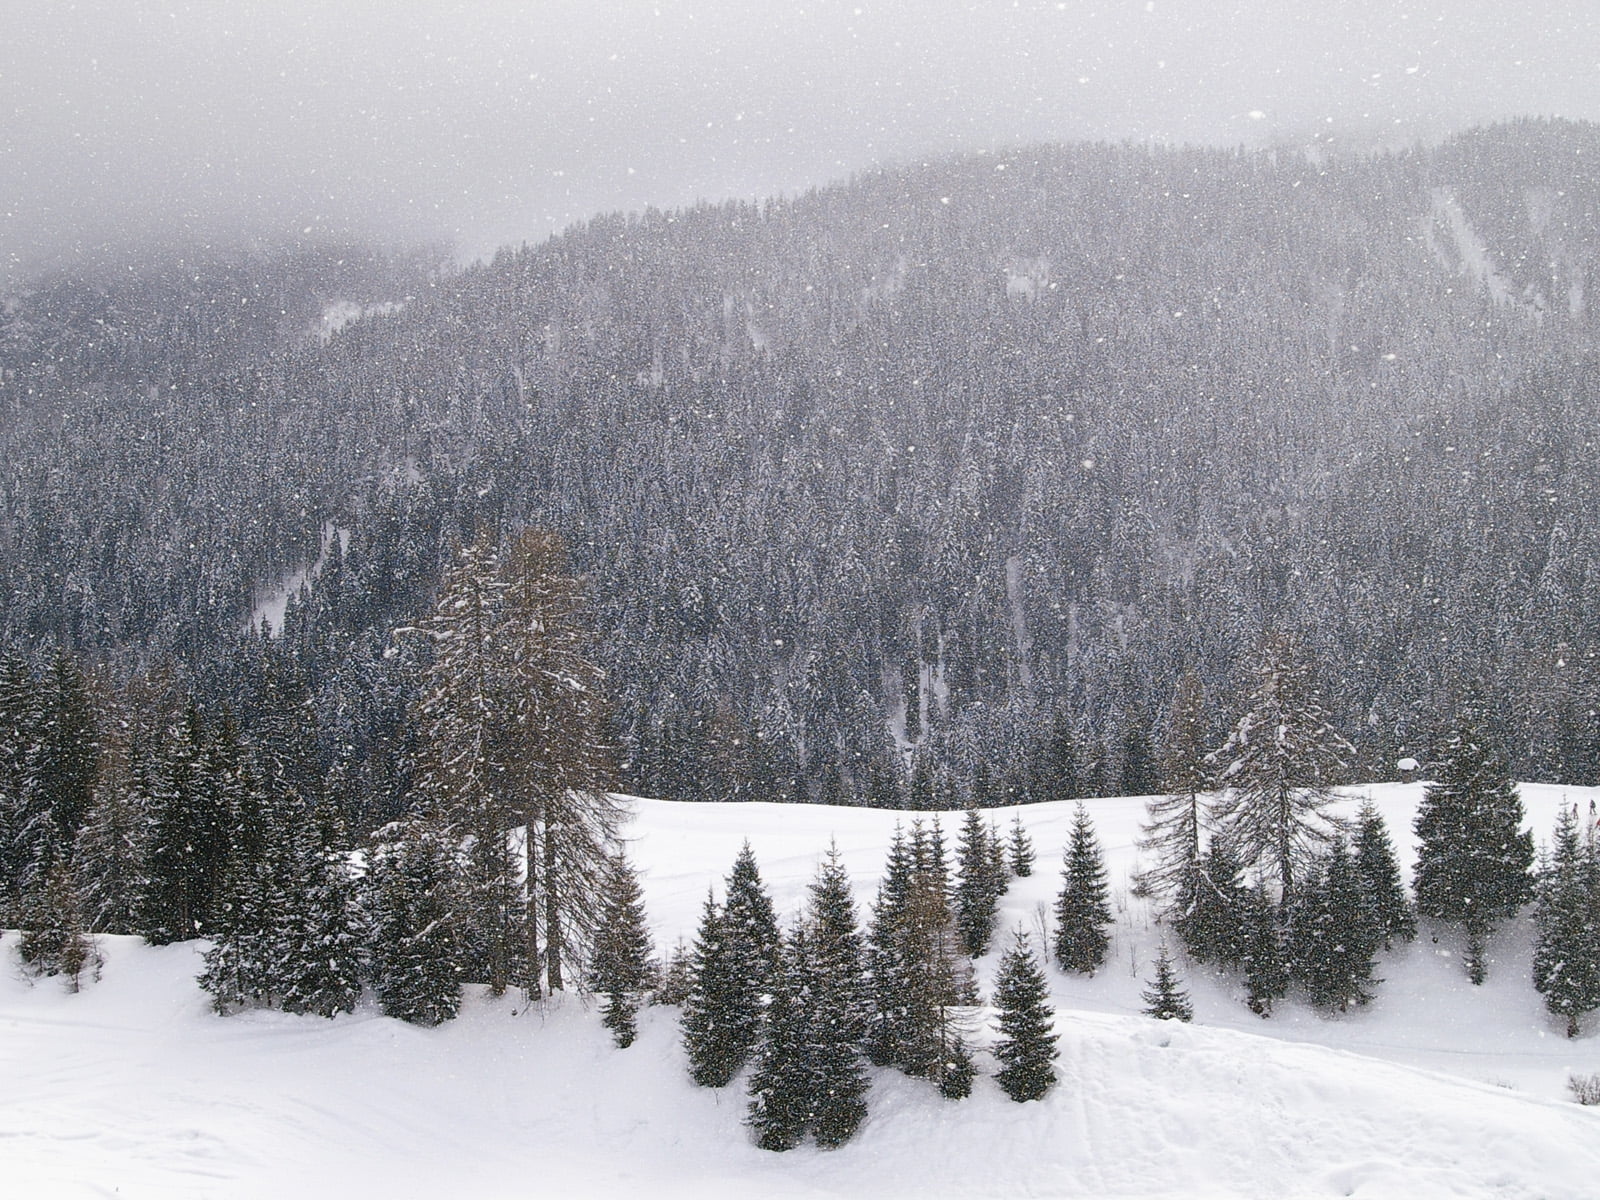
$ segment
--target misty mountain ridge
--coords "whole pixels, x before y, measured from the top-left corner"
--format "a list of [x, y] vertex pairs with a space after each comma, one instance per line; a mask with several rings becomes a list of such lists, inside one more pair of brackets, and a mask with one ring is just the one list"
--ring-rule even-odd
[[[1596, 486], [1595, 273], [1600, 264], [1600, 127], [1528, 120], [1471, 132], [1440, 147], [1358, 158], [1098, 145], [1029, 148], [880, 171], [793, 198], [606, 217], [460, 272], [441, 270], [437, 255], [301, 254], [34, 284], [0, 316], [2, 641], [29, 653], [65, 644], [127, 675], [162, 666], [250, 719], [265, 662], [299, 680], [327, 725], [322, 752], [351, 812], [376, 820], [404, 793], [403, 720], [418, 665], [387, 633], [425, 607], [452, 548], [481, 529], [553, 528], [586, 578], [629, 786], [659, 796], [895, 803], [1028, 795], [1043, 772], [1089, 795], [1154, 791], [1148, 752], [1183, 670], [1199, 672], [1222, 733], [1269, 630], [1296, 633], [1357, 756], [1352, 776], [1384, 779], [1402, 755], [1426, 759], [1466, 696], [1483, 696], [1520, 777], [1581, 784], [1600, 780]], [[249, 619], [259, 594], [298, 571], [308, 577], [268, 637]], [[330, 330], [326, 313], [361, 314]]]

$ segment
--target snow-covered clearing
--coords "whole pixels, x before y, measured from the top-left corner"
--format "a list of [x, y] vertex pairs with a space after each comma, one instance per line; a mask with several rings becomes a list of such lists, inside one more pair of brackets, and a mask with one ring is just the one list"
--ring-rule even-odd
[[[1521, 929], [1498, 940], [1487, 986], [1468, 985], [1449, 941], [1422, 939], [1382, 961], [1383, 985], [1371, 1009], [1331, 1020], [1289, 1003], [1269, 1022], [1250, 1015], [1223, 981], [1190, 977], [1198, 1021], [1189, 1027], [1139, 1017], [1139, 994], [1162, 932], [1127, 891], [1141, 800], [1091, 800], [1120, 908], [1110, 964], [1093, 980], [1052, 975], [1061, 1039], [1060, 1084], [1044, 1102], [1014, 1105], [986, 1078], [968, 1102], [945, 1102], [925, 1083], [876, 1072], [867, 1124], [845, 1149], [771, 1154], [752, 1147], [741, 1127], [744, 1093], [697, 1090], [685, 1079], [673, 1010], [647, 1010], [634, 1048], [614, 1051], [595, 1013], [575, 998], [526, 1012], [513, 998], [471, 997], [459, 1021], [427, 1031], [381, 1017], [370, 1007], [332, 1021], [261, 1012], [219, 1019], [192, 981], [201, 964], [196, 946], [149, 948], [132, 939], [104, 939], [104, 977], [76, 997], [10, 969], [0, 973], [0, 1194], [63, 1197], [579, 1196], [676, 1197], [1517, 1197], [1577, 1200], [1600, 1192], [1600, 1113], [1566, 1100], [1566, 1073], [1600, 1069], [1597, 1038], [1563, 1039], [1531, 990]], [[866, 909], [898, 813], [771, 805], [687, 805], [642, 800], [632, 834], [659, 947], [692, 936], [708, 885], [718, 886], [748, 836], [781, 913], [797, 908], [820, 853], [835, 839]], [[1072, 807], [1050, 804], [1021, 810], [1040, 855], [1035, 876], [1012, 883], [1001, 927], [1032, 926], [1054, 893]], [[1372, 788], [1407, 861], [1410, 819], [1421, 785]], [[1588, 790], [1524, 787], [1531, 823], [1543, 838], [1565, 793], [1587, 806]], [[943, 820], [952, 849], [960, 817]], [[986, 985], [998, 957], [979, 964]], [[1013, 810], [994, 813], [1003, 832]]]

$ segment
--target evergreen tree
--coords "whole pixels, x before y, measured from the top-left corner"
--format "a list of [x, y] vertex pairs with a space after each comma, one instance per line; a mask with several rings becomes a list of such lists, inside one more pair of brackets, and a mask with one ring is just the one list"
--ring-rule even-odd
[[363, 896], [369, 940], [370, 981], [384, 1014], [417, 1024], [432, 1027], [455, 1017], [459, 1010], [464, 969], [454, 927], [460, 907], [464, 868], [456, 840], [434, 823], [415, 816], [379, 831], [379, 840], [372, 850]]
[[138, 932], [142, 899], [150, 887], [145, 871], [147, 829], [152, 789], [152, 764], [142, 745], [130, 745], [126, 733], [108, 757], [88, 818], [79, 834], [73, 858], [88, 927], [97, 932], [126, 935]]
[[1471, 716], [1461, 721], [1445, 749], [1437, 782], [1426, 788], [1414, 822], [1418, 845], [1415, 884], [1418, 912], [1433, 920], [1463, 925], [1468, 941], [1467, 967], [1470, 980], [1480, 984], [1486, 975], [1485, 942], [1495, 927], [1532, 898], [1532, 834], [1522, 831], [1522, 803], [1504, 760], [1490, 748]]
[[1355, 865], [1361, 877], [1386, 949], [1392, 948], [1396, 940], [1410, 942], [1416, 935], [1415, 918], [1405, 893], [1396, 856], [1385, 824], [1372, 801], [1365, 800], [1359, 810], [1354, 848]]
[[723, 1087], [730, 1083], [744, 1065], [759, 1036], [762, 1016], [761, 997], [750, 986], [750, 960], [741, 950], [740, 939], [730, 936], [724, 913], [716, 904], [713, 896], [708, 895], [692, 953], [692, 983], [682, 1011], [681, 1026], [691, 1077], [698, 1086]]
[[817, 1098], [811, 1060], [811, 994], [813, 987], [809, 942], [803, 925], [797, 924], [781, 950], [779, 967], [774, 973], [769, 1004], [749, 1083], [750, 1100], [747, 1120], [761, 1149], [784, 1152], [800, 1144], [813, 1122], [813, 1106]]
[[1112, 922], [1103, 857], [1091, 821], [1080, 802], [1076, 808], [1072, 834], [1064, 855], [1063, 886], [1056, 900], [1055, 956], [1063, 970], [1092, 974], [1104, 961], [1109, 946], [1105, 928]]
[[317, 820], [318, 805], [297, 804], [304, 817], [290, 828], [283, 854], [280, 879], [289, 880], [283, 912], [282, 958], [272, 973], [283, 1011], [327, 1017], [354, 1010], [360, 998], [365, 970], [363, 947], [366, 937], [342, 823], [334, 813]]
[[999, 1037], [993, 1050], [1002, 1067], [995, 1077], [1010, 1098], [1019, 1102], [1041, 1099], [1056, 1081], [1052, 1062], [1058, 1056], [1046, 981], [1024, 933], [1019, 927], [1001, 962], [995, 985], [995, 1000]]
[[1222, 747], [1211, 756], [1226, 790], [1215, 814], [1222, 831], [1246, 867], [1265, 866], [1275, 875], [1284, 907], [1292, 904], [1297, 869], [1309, 863], [1332, 838], [1333, 828], [1323, 813], [1345, 768], [1345, 756], [1353, 752], [1348, 742], [1333, 729], [1312, 679], [1312, 670], [1291, 638], [1280, 636], [1267, 638], [1250, 706]]
[[681, 937], [656, 972], [657, 983], [649, 1002], [654, 1005], [684, 1005], [691, 991], [693, 976], [691, 949]]
[[653, 950], [638, 878], [625, 855], [619, 852], [613, 859], [612, 876], [604, 895], [601, 921], [590, 965], [589, 986], [602, 997], [604, 1026], [609, 1029], [618, 1048], [627, 1048], [636, 1039], [636, 1017], [641, 997], [652, 983], [651, 961]]
[[1186, 902], [1174, 921], [1174, 927], [1195, 960], [1227, 967], [1239, 962], [1245, 950], [1244, 919], [1246, 900], [1240, 881], [1242, 871], [1225, 838], [1214, 836], [1203, 858], [1180, 894]]
[[1178, 978], [1167, 946], [1163, 944], [1160, 948], [1155, 964], [1155, 977], [1141, 994], [1146, 1006], [1143, 1011], [1146, 1015], [1162, 1020], [1174, 1019], [1185, 1022], [1191, 1021], [1193, 1016], [1192, 1005]]
[[810, 888], [808, 938], [811, 960], [811, 988], [803, 995], [809, 1006], [808, 1073], [811, 1088], [810, 1119], [818, 1146], [832, 1149], [848, 1141], [866, 1115], [867, 1078], [863, 1067], [861, 1046], [869, 1010], [863, 972], [862, 950], [851, 886], [835, 847], [821, 864]]
[[1536, 916], [1537, 938], [1533, 960], [1533, 977], [1536, 990], [1543, 996], [1547, 1010], [1566, 1021], [1565, 1034], [1571, 1039], [1581, 1032], [1581, 1017], [1600, 1006], [1600, 900], [1595, 889], [1597, 870], [1592, 836], [1580, 844], [1575, 810], [1563, 806], [1539, 881]]
[[1244, 951], [1242, 962], [1245, 973], [1248, 1008], [1263, 1018], [1270, 1016], [1275, 1002], [1287, 995], [1290, 978], [1280, 909], [1257, 889], [1245, 893], [1244, 918]]
[[1019, 813], [1014, 815], [1009, 842], [1009, 854], [1011, 871], [1019, 878], [1031, 877], [1035, 858], [1034, 847]]
[[957, 853], [959, 877], [955, 899], [955, 920], [966, 954], [977, 957], [986, 952], [998, 910], [998, 902], [1004, 888], [1004, 880], [996, 878], [989, 833], [977, 808], [969, 808], [966, 814]]
[[731, 954], [735, 957], [744, 989], [755, 1004], [765, 991], [776, 967], [779, 939], [776, 919], [772, 902], [764, 886], [752, 848], [747, 840], [743, 845], [725, 882], [726, 898], [723, 908], [724, 936]]
[[97, 947], [83, 919], [80, 899], [72, 881], [70, 866], [63, 860], [53, 863], [48, 874], [24, 899], [20, 912], [19, 956], [24, 966], [36, 974], [64, 976], [71, 992], [78, 992], [85, 969], [97, 974], [101, 959]]
[[1313, 1006], [1345, 1012], [1352, 1004], [1362, 1006], [1371, 1000], [1376, 983], [1374, 957], [1383, 933], [1366, 890], [1365, 880], [1342, 838], [1335, 841], [1323, 866], [1308, 876], [1294, 909], [1294, 946], [1291, 969], [1305, 985]]
[[229, 852], [222, 793], [236, 767], [236, 738], [226, 721], [214, 740], [208, 739], [198, 707], [191, 701], [180, 724], [170, 731], [155, 775], [146, 853], [147, 890], [141, 904], [141, 931], [154, 945], [190, 939], [209, 929]]

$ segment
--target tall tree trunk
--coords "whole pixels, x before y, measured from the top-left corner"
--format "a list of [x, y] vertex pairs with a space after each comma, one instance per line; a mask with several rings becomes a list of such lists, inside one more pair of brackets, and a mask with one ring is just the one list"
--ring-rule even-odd
[[530, 1003], [540, 996], [539, 920], [538, 867], [538, 849], [536, 841], [538, 818], [534, 806], [530, 804], [526, 809], [524, 829], [525, 887], [526, 919], [525, 924], [526, 948], [526, 986]]
[[563, 989], [561, 956], [563, 947], [560, 918], [560, 901], [556, 884], [556, 852], [553, 820], [547, 820], [544, 841], [545, 940], [546, 944], [547, 986], [551, 994]]

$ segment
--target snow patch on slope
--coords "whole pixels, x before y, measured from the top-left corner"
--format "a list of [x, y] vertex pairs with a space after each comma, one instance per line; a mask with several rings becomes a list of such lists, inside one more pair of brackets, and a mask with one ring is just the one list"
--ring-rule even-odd
[[1464, 210], [1452, 191], [1441, 186], [1431, 189], [1430, 213], [1425, 225], [1425, 239], [1442, 267], [1472, 279], [1487, 290], [1493, 303], [1522, 307], [1531, 312], [1537, 311], [1522, 304], [1510, 282], [1495, 268], [1490, 250], [1472, 226]]
[[317, 558], [312, 564], [283, 573], [275, 580], [264, 582], [258, 586], [249, 621], [250, 628], [260, 628], [264, 621], [273, 633], [281, 633], [288, 601], [322, 572], [337, 537], [341, 555], [348, 547], [351, 530], [338, 527], [331, 521], [324, 524], [321, 536], [321, 547]]

